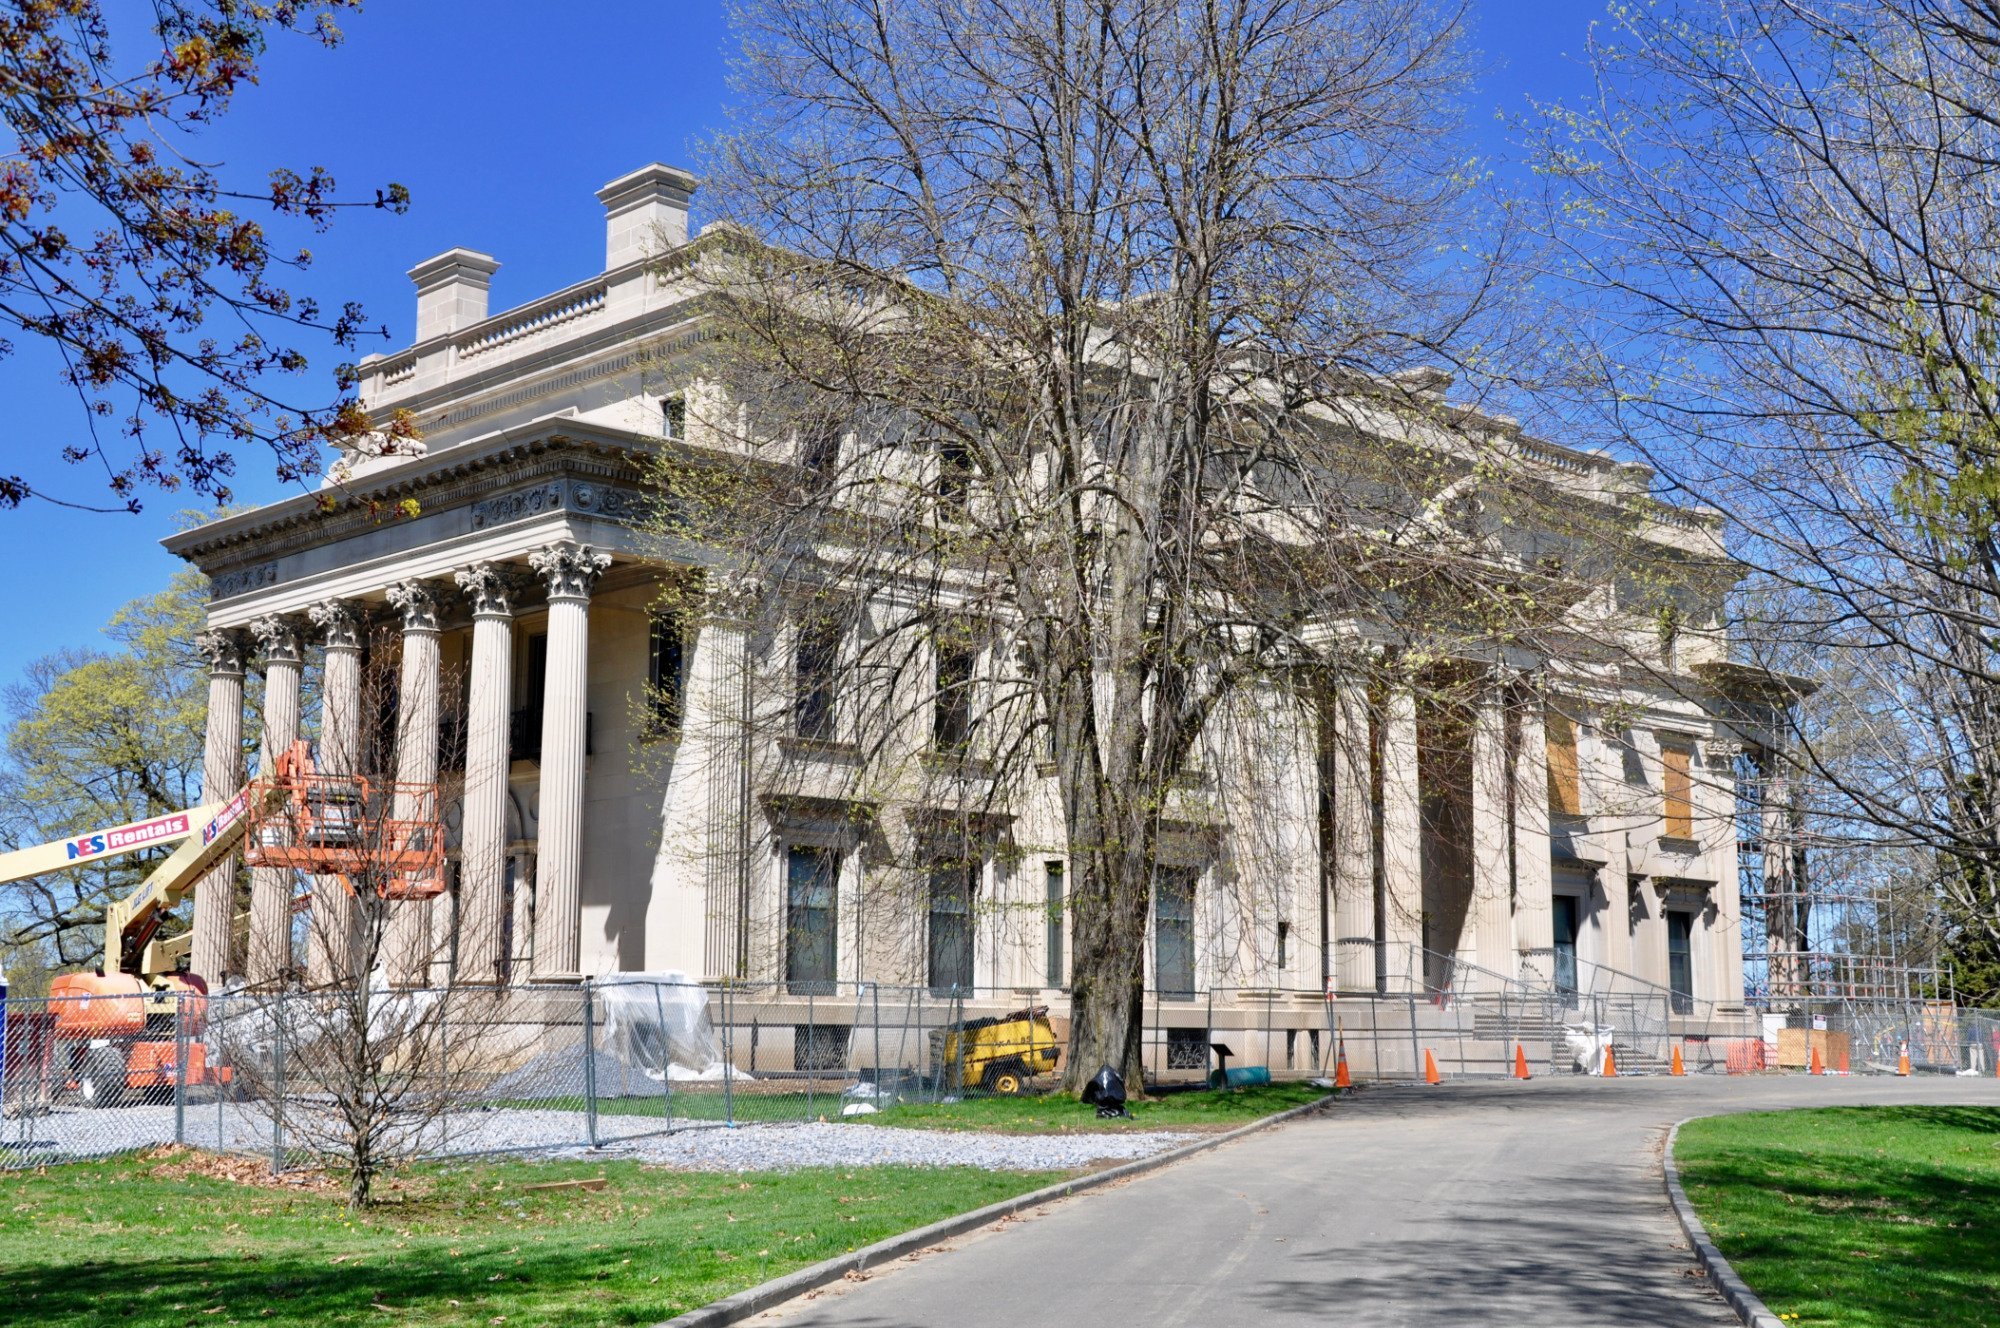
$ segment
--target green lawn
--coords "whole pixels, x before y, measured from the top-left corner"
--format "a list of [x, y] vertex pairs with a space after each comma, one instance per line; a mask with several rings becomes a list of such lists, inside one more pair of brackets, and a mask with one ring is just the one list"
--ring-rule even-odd
[[[130, 1158], [0, 1175], [0, 1325], [169, 1325], [264, 1324], [316, 1328], [343, 1324], [550, 1325], [650, 1324], [795, 1268], [1054, 1181], [1058, 1175], [961, 1169], [863, 1168], [710, 1176], [651, 1169], [632, 1162], [496, 1163], [413, 1169], [379, 1207], [359, 1217], [346, 1213], [338, 1193], [255, 1187], [220, 1178], [163, 1175], [160, 1160]], [[605, 1191], [523, 1192], [525, 1184], [602, 1175], [610, 1180]]]
[[[1219, 1092], [1202, 1089], [1172, 1092], [1154, 1100], [1130, 1103], [1132, 1119], [1098, 1119], [1093, 1110], [1064, 1095], [976, 1096], [953, 1103], [903, 1102], [872, 1114], [845, 1118], [851, 1123], [1022, 1133], [1087, 1132], [1105, 1130], [1202, 1130], [1231, 1128], [1326, 1096], [1328, 1091], [1298, 1082]], [[839, 1120], [846, 1101], [835, 1090], [808, 1096], [801, 1087], [797, 1093], [737, 1092], [730, 1106], [737, 1122], [792, 1122], [817, 1119]], [[719, 1089], [707, 1085], [697, 1090], [676, 1090], [672, 1113], [679, 1122], [724, 1120], [724, 1098]], [[599, 1116], [663, 1117], [663, 1099], [656, 1097], [599, 1098]], [[583, 1110], [582, 1099], [539, 1099], [501, 1104], [521, 1108]], [[608, 1127], [607, 1137], [622, 1132]]]
[[1129, 1103], [1132, 1119], [1098, 1119], [1094, 1110], [1064, 1095], [972, 1098], [951, 1104], [902, 1103], [856, 1119], [865, 1123], [920, 1128], [962, 1129], [1014, 1133], [1054, 1133], [1108, 1130], [1209, 1130], [1233, 1128], [1271, 1114], [1325, 1098], [1329, 1091], [1301, 1083], [1287, 1083], [1219, 1092], [1207, 1090], [1178, 1091], [1150, 1100]]
[[1680, 1131], [1676, 1152], [1686, 1190], [1715, 1242], [1745, 1280], [1788, 1323], [1856, 1328], [1971, 1328], [2000, 1321], [2000, 1108], [1938, 1106], [1846, 1108], [1723, 1116], [1692, 1122]]

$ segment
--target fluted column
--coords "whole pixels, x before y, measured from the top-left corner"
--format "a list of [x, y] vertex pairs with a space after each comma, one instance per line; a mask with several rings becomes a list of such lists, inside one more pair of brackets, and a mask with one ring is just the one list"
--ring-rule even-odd
[[1370, 767], [1370, 731], [1366, 685], [1356, 680], [1338, 679], [1328, 689], [1332, 710], [1331, 748], [1323, 765], [1323, 775], [1330, 783], [1332, 810], [1330, 819], [1331, 843], [1326, 846], [1333, 901], [1334, 978], [1341, 991], [1373, 990], [1377, 971], [1374, 875], [1371, 847], [1374, 814]]
[[[197, 644], [209, 658], [210, 676], [203, 767], [203, 802], [219, 804], [235, 794], [242, 786], [242, 742], [245, 639], [236, 631], [207, 631], [197, 637]], [[191, 955], [192, 971], [218, 989], [230, 974], [230, 937], [233, 909], [235, 859], [232, 854], [216, 864], [198, 886], [195, 901]]]
[[[397, 821], [436, 815], [435, 795], [421, 791], [435, 788], [438, 770], [441, 643], [437, 593], [428, 583], [407, 580], [389, 587], [388, 600], [402, 615], [402, 643], [395, 767], [398, 790], [390, 812]], [[396, 901], [389, 906], [388, 949], [389, 980], [396, 985], [421, 986], [427, 983], [434, 954], [430, 900]]]
[[[361, 758], [362, 617], [358, 606], [351, 601], [331, 600], [310, 607], [307, 615], [321, 634], [325, 650], [321, 690], [321, 717], [316, 767], [323, 774], [349, 774], [357, 771]], [[353, 896], [338, 877], [317, 877], [314, 882], [308, 945], [308, 977], [315, 986], [356, 977], [358, 929], [362, 920]]]
[[530, 563], [548, 584], [547, 667], [542, 733], [534, 965], [537, 979], [572, 980], [580, 976], [582, 814], [586, 761], [589, 597], [598, 578], [611, 561], [608, 554], [566, 540], [532, 553]]
[[460, 981], [478, 984], [498, 983], [505, 975], [502, 948], [506, 858], [506, 804], [509, 767], [513, 579], [507, 568], [483, 561], [454, 574], [457, 584], [472, 603], [473, 621], [467, 704], [466, 761], [460, 841], [460, 918], [458, 974]]
[[705, 824], [702, 835], [704, 898], [704, 973], [711, 977], [742, 976], [746, 965], [741, 879], [745, 817], [744, 745], [748, 724], [746, 685], [748, 623], [762, 589], [756, 581], [745, 579], [730, 583], [712, 601], [710, 615], [701, 625], [687, 690], [684, 749], [691, 738], [697, 745], [698, 770], [706, 785]]
[[1542, 698], [1529, 694], [1521, 705], [1516, 744], [1513, 793], [1513, 851], [1515, 890], [1516, 943], [1521, 954], [1522, 977], [1544, 987], [1553, 982], [1552, 868], [1549, 808], [1549, 767], [1545, 716]]
[[1409, 685], [1391, 687], [1384, 706], [1380, 734], [1382, 919], [1385, 975], [1394, 987], [1423, 983], [1423, 965], [1419, 951], [1423, 937], [1422, 823], [1416, 697]]
[[[270, 774], [276, 763], [298, 738], [303, 654], [299, 626], [293, 618], [269, 615], [252, 623], [250, 629], [258, 644], [265, 663], [264, 715], [259, 766], [260, 777]], [[282, 982], [293, 961], [291, 931], [292, 870], [284, 867], [253, 867], [251, 874], [251, 900], [247, 975], [253, 984], [266, 985]]]
[[1459, 944], [1460, 957], [1508, 978], [1514, 977], [1517, 961], [1514, 944], [1512, 858], [1509, 828], [1509, 783], [1512, 778], [1507, 741], [1507, 717], [1502, 690], [1488, 686], [1476, 703], [1471, 742], [1471, 926], [1466, 929], [1471, 945]]

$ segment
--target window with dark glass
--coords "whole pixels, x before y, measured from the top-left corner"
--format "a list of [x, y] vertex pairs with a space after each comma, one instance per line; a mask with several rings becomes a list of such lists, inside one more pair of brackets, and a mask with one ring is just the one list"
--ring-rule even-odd
[[934, 662], [933, 748], [941, 752], [961, 752], [970, 741], [972, 725], [973, 682], [976, 655], [972, 643], [942, 636], [935, 642]]
[[928, 981], [933, 994], [941, 995], [970, 990], [973, 984], [974, 945], [973, 900], [979, 871], [978, 864], [952, 863], [933, 866], [930, 877], [928, 944]]
[[1047, 909], [1046, 932], [1046, 985], [1051, 988], [1061, 988], [1065, 982], [1065, 924], [1066, 894], [1065, 863], [1058, 861], [1048, 861], [1046, 865], [1046, 903]]
[[1672, 1011], [1677, 1014], [1690, 1014], [1693, 1009], [1693, 971], [1692, 948], [1693, 914], [1682, 910], [1668, 910], [1665, 915], [1667, 927], [1668, 971]]
[[970, 450], [961, 439], [947, 438], [939, 442], [936, 449], [938, 465], [937, 495], [941, 503], [949, 507], [963, 508], [969, 493], [974, 471]]
[[793, 846], [788, 853], [785, 952], [785, 973], [788, 990], [794, 994], [825, 994], [834, 991], [837, 961], [837, 945], [835, 904], [839, 857], [833, 849], [813, 846]]
[[830, 741], [835, 735], [835, 697], [841, 635], [838, 623], [824, 618], [808, 619], [800, 625], [795, 655], [794, 732], [801, 737]]
[[800, 440], [799, 463], [815, 487], [830, 483], [838, 470], [843, 431], [835, 421], [809, 422], [802, 430]]
[[667, 397], [662, 401], [663, 425], [665, 436], [671, 439], [684, 439], [686, 432], [686, 403], [684, 395], [676, 394]]
[[662, 613], [654, 616], [650, 624], [648, 686], [647, 700], [652, 730], [659, 733], [678, 732], [684, 719], [686, 637], [680, 621], [675, 615]]
[[1155, 874], [1155, 982], [1160, 996], [1169, 999], [1192, 999], [1195, 993], [1194, 904], [1197, 870], [1190, 867], [1160, 867]]

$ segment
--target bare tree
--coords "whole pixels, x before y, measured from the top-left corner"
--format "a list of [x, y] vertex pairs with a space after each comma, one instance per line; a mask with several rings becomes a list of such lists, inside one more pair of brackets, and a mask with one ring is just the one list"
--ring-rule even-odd
[[[720, 333], [685, 404], [688, 443], [663, 450], [661, 533], [679, 548], [710, 547], [761, 588], [759, 724], [854, 751], [847, 807], [895, 802], [918, 811], [867, 833], [865, 849], [934, 890], [966, 859], [993, 852], [1025, 790], [1050, 778], [1069, 870], [1072, 1087], [1109, 1062], [1136, 1080], [1155, 882], [1218, 824], [1217, 805], [1273, 807], [1273, 792], [1223, 773], [1318, 759], [1325, 676], [1336, 672], [1376, 699], [1416, 688], [1450, 705], [1491, 676], [1438, 665], [1538, 658], [1531, 644], [1557, 629], [1584, 643], [1612, 545], [1588, 539], [1592, 515], [1619, 544], [1647, 522], [1623, 493], [1560, 491], [1552, 457], [1512, 422], [1446, 402], [1439, 359], [1474, 367], [1501, 350], [1489, 264], [1439, 252], [1477, 223], [1454, 133], [1462, 74], [1458, 10], [1357, 0], [1262, 0], [1222, 6], [1138, 0], [1020, 6], [935, 0], [764, 0], [739, 6], [741, 121], [714, 146], [710, 183], [721, 234], [697, 249]], [[1365, 772], [1377, 739], [1365, 724], [1343, 730]]]
[[[347, 1171], [350, 1207], [365, 1207], [382, 1172], [440, 1146], [444, 1118], [468, 1099], [475, 1075], [487, 1073], [486, 1040], [494, 1027], [495, 991], [460, 988], [453, 961], [456, 923], [440, 813], [456, 792], [456, 779], [410, 783], [412, 743], [432, 741], [424, 724], [409, 724], [398, 707], [397, 635], [379, 629], [370, 639], [357, 689], [342, 688], [325, 718], [313, 772], [288, 776], [298, 792], [289, 802], [254, 819], [246, 852], [254, 860], [292, 868], [309, 893], [294, 939], [292, 980], [265, 991], [230, 993], [215, 1035], [235, 1052], [232, 1061], [247, 1098], [280, 1116], [289, 1146]], [[438, 744], [447, 753], [456, 746], [452, 717], [457, 711], [447, 677]]]
[[2000, 119], [1994, 97], [2000, 9], [1982, 0], [1721, 0], [1710, 4], [1624, 10], [1594, 53], [1599, 95], [1587, 106], [1550, 109], [1539, 146], [1544, 176], [1556, 182], [1549, 232], [1566, 242], [1565, 273], [1586, 307], [1560, 346], [1608, 438], [1642, 451], [1685, 493], [1730, 515], [1734, 550], [1750, 571], [1738, 633], [1751, 662], [1838, 683], [1797, 718], [1795, 759], [1824, 790], [1822, 826], [1842, 822], [1846, 841], [1878, 844], [1885, 872], [1907, 872], [1909, 849], [1931, 857], [1954, 914], [2000, 938], [2000, 392]]

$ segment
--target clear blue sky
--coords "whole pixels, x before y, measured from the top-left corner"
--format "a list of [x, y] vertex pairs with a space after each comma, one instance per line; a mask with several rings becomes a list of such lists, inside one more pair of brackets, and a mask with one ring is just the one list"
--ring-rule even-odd
[[[394, 179], [410, 187], [414, 204], [403, 218], [355, 212], [312, 241], [316, 266], [300, 287], [330, 304], [357, 298], [392, 334], [387, 350], [409, 344], [415, 301], [404, 271], [416, 261], [457, 244], [483, 250], [502, 261], [491, 292], [496, 312], [587, 276], [601, 268], [603, 236], [596, 187], [653, 159], [685, 164], [691, 143], [722, 120], [729, 35], [718, 0], [490, 0], [485, 5], [377, 2], [345, 22], [349, 40], [334, 52], [291, 41], [275, 49], [262, 86], [244, 95], [226, 126], [204, 142], [207, 156], [240, 171], [322, 163], [352, 192]], [[175, 529], [180, 501], [155, 493], [141, 516], [85, 514], [41, 504], [0, 515], [0, 619], [14, 628], [0, 642], [0, 684], [17, 678], [27, 661], [60, 647], [97, 644], [102, 623], [124, 602], [163, 586], [178, 565], [157, 543]], [[1606, 0], [1473, 0], [1476, 42], [1486, 68], [1470, 115], [1489, 152], [1505, 151], [1495, 114], [1525, 110], [1527, 98], [1573, 98], [1586, 84], [1578, 58]], [[88, 472], [53, 459], [82, 423], [77, 407], [43, 356], [26, 346], [0, 366], [7, 406], [0, 434], [6, 465], [40, 486], [98, 501], [103, 494]], [[240, 501], [267, 502], [283, 496], [263, 456], [244, 454], [235, 486]], [[326, 347], [314, 366], [330, 369], [339, 357]]]

